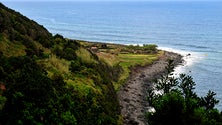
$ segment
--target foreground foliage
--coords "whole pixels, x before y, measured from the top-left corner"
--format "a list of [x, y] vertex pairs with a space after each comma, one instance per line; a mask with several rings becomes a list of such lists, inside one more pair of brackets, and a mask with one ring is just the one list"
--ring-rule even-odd
[[[188, 76], [182, 73], [179, 78], [174, 78], [171, 73], [173, 70], [172, 62], [171, 60], [167, 69], [167, 74], [160, 79], [155, 82], [156, 83], [154, 88], [149, 90], [149, 97], [148, 95], [149, 104], [156, 110], [153, 112], [147, 113], [147, 117], [151, 125], [222, 125], [222, 114], [214, 106], [220, 102], [215, 99], [216, 92], [209, 91], [205, 97], [199, 97], [194, 91], [196, 85], [191, 76]], [[155, 94], [153, 90], [157, 90], [162, 94]]]
[[[135, 47], [131, 48], [126, 46], [118, 45], [113, 45], [101, 44], [98, 46], [86, 46], [81, 43], [88, 44], [90, 43], [74, 40], [69, 40], [58, 34], [53, 35], [47, 31], [44, 27], [14, 11], [6, 7], [0, 3], [0, 125], [34, 124], [43, 125], [53, 124], [90, 125], [112, 125], [121, 124], [121, 120], [118, 102], [116, 95], [116, 89], [114, 89], [114, 85], [119, 82], [123, 75], [121, 74], [129, 74], [129, 67], [142, 64], [150, 64], [154, 60], [158, 59], [156, 45], [145, 45], [142, 47]], [[104, 54], [110, 56], [104, 59]], [[116, 61], [109, 58], [110, 57], [115, 57]], [[96, 52], [100, 45], [99, 52]], [[128, 75], [124, 75], [125, 80]]]
[[108, 124], [118, 125], [119, 113], [119, 109], [115, 91], [112, 83], [118, 79], [121, 68], [117, 66], [113, 67], [99, 60], [95, 54], [81, 46], [77, 40], [69, 40], [64, 38], [58, 34], [54, 36], [44, 28], [33, 21], [6, 7], [0, 3], [0, 124], [3, 125], [30, 124], [36, 124], [40, 125], [51, 124], [74, 124], [82, 125], [95, 124], [99, 125]]
[[72, 83], [66, 82], [66, 78], [64, 78], [62, 74], [54, 72], [53, 76], [48, 77], [46, 70], [41, 67], [37, 64], [37, 60], [27, 56], [15, 57], [9, 57], [1, 56], [0, 59], [1, 66], [0, 67], [0, 84], [6, 89], [1, 89], [1, 99], [0, 120], [1, 124], [72, 124], [92, 124], [90, 123], [99, 124], [117, 124], [118, 116], [118, 105], [114, 89], [111, 83], [113, 77], [109, 77], [109, 72], [113, 70], [103, 63], [99, 68], [97, 64], [88, 66], [87, 64], [78, 64], [78, 67], [82, 67], [84, 69], [73, 69], [72, 62], [70, 66], [70, 75], [76, 79], [83, 76], [83, 80], [90, 79], [93, 85], [86, 83], [79, 84], [75, 83], [75, 80], [68, 80], [73, 82]]

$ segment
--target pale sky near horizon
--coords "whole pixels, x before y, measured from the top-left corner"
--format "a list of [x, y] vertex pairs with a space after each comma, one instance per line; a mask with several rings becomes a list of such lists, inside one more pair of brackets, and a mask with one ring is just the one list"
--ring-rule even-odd
[[5, 2], [10, 1], [53, 1], [51, 2], [56, 1], [136, 1], [134, 2], [139, 1], [162, 1], [160, 2], [169, 1], [222, 1], [222, 0], [0, 0], [0, 2], [3, 1]]

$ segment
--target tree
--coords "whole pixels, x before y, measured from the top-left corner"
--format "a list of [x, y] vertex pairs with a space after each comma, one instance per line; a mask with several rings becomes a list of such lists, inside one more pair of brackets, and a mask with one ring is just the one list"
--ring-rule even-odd
[[183, 115], [185, 111], [186, 108], [185, 103], [183, 96], [176, 92], [170, 92], [154, 101], [154, 105], [153, 105], [155, 109], [155, 113], [152, 114], [152, 113], [148, 115], [149, 121], [151, 125], [183, 125]]
[[[215, 106], [219, 101], [215, 99], [215, 97], [216, 93], [209, 91], [207, 95], [204, 97], [198, 97], [196, 93], [194, 92], [195, 86], [196, 85], [191, 76], [188, 76], [184, 74], [181, 74], [179, 78], [175, 78], [171, 76], [171, 69], [173, 68], [171, 64], [169, 63], [168, 67], [166, 68], [167, 72], [166, 76], [161, 77], [161, 79], [156, 81], [156, 86], [153, 90], [151, 89], [148, 92], [149, 95], [148, 100], [150, 104], [155, 110], [155, 112], [152, 112], [148, 113], [147, 117], [151, 125], [164, 125], [168, 124], [173, 125], [221, 125], [222, 123], [222, 116], [216, 108], [215, 110]], [[154, 90], [158, 90], [164, 92], [159, 95], [154, 94], [153, 91]]]
[[166, 94], [173, 90], [178, 84], [178, 80], [171, 75], [173, 75], [172, 72], [174, 71], [174, 67], [173, 60], [168, 60], [168, 64], [166, 68], [166, 74], [162, 75], [160, 79], [155, 80], [156, 86], [155, 84], [156, 89], [163, 92], [163, 94]]
[[219, 100], [217, 100], [213, 97], [217, 94], [216, 93], [209, 90], [206, 96], [205, 97], [201, 97], [201, 102], [202, 106], [204, 106], [207, 111], [212, 110], [215, 106], [215, 105], [219, 103]]
[[182, 93], [185, 97], [186, 98], [192, 98], [192, 97], [196, 98], [197, 96], [195, 92], [193, 91], [195, 88], [195, 84], [196, 86], [195, 82], [194, 82], [192, 77], [190, 76], [188, 76], [184, 74], [180, 74], [179, 80], [180, 82], [179, 88], [181, 89]]

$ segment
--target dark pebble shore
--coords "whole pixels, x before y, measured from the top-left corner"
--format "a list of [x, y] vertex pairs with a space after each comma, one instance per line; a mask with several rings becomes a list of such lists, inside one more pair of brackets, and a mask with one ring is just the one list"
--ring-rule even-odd
[[176, 53], [170, 52], [165, 51], [164, 55], [158, 60], [153, 63], [152, 65], [144, 66], [138, 66], [131, 69], [131, 71], [130, 76], [126, 82], [120, 89], [117, 94], [124, 123], [124, 125], [148, 125], [148, 122], [145, 117], [145, 112], [147, 112], [149, 107], [149, 105], [146, 99], [147, 97], [147, 92], [148, 88], [152, 85], [153, 81], [154, 80], [160, 78], [160, 76], [164, 74], [166, 69], [164, 68], [166, 67], [168, 63], [168, 59], [170, 59], [174, 60], [174, 66], [178, 65], [182, 63], [182, 56]]

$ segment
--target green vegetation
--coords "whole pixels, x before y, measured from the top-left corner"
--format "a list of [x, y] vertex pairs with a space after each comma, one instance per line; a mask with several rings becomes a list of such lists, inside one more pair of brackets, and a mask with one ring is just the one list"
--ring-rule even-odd
[[112, 67], [100, 61], [95, 54], [81, 46], [78, 41], [66, 39], [59, 35], [52, 36], [46, 29], [16, 12], [0, 4], [0, 66], [0, 124], [55, 124], [79, 124], [83, 125], [92, 124], [117, 124], [119, 117], [119, 109], [115, 91], [112, 82], [117, 80], [119, 75], [118, 70], [122, 69], [118, 67]]
[[63, 36], [57, 34], [53, 36], [44, 27], [40, 26], [35, 22], [8, 8], [0, 3], [0, 90], [0, 124], [6, 125], [17, 124], [70, 124], [87, 125], [89, 124], [102, 125], [106, 124], [111, 125], [121, 124], [121, 118], [116, 94], [116, 90], [124, 83], [123, 81], [129, 76], [130, 68], [134, 66], [141, 65], [150, 64], [160, 56], [162, 52], [158, 52], [155, 45], [148, 45], [141, 47], [131, 48], [127, 46], [110, 44], [95, 43], [91, 43], [75, 40], [64, 39]]
[[114, 85], [115, 90], [118, 91], [119, 89], [125, 82], [129, 76], [131, 68], [138, 66], [143, 66], [152, 64], [152, 63], [160, 58], [164, 53], [163, 51], [158, 51], [157, 49], [157, 45], [152, 45], [154, 44], [140, 46], [138, 45], [135, 46], [131, 45], [127, 46], [123, 45], [113, 44], [95, 43], [91, 42], [81, 42], [81, 46], [82, 44], [84, 47], [92, 50], [92, 47], [97, 48], [95, 53], [98, 57], [100, 61], [103, 61], [109, 65], [113, 67], [119, 67], [119, 65], [122, 69], [120, 76], [118, 80], [118, 81], [113, 83]]
[[[115, 85], [115, 89], [118, 90], [120, 86], [124, 83], [127, 78], [129, 77], [130, 71], [131, 68], [139, 65], [142, 66], [153, 64], [151, 63], [155, 61], [159, 58], [159, 55], [157, 54], [148, 54], [150, 55], [146, 54], [119, 54], [118, 57], [120, 61], [119, 64], [123, 69], [124, 72], [122, 73], [118, 83], [114, 84]], [[161, 54], [162, 54], [162, 52], [158, 53]]]
[[[170, 61], [167, 71], [168, 75], [164, 76], [159, 80], [156, 81], [155, 89], [150, 89], [148, 99], [149, 103], [155, 110], [155, 112], [151, 112], [147, 114], [148, 121], [152, 125], [208, 125], [222, 125], [222, 111], [221, 113], [214, 107], [219, 101], [214, 98], [216, 93], [209, 91], [205, 97], [198, 97], [194, 91], [195, 87], [195, 83], [191, 76], [186, 76], [188, 75], [181, 74], [179, 78], [174, 78], [171, 73], [173, 67]], [[155, 94], [153, 90], [158, 90], [162, 92], [162, 94]]]
[[[0, 125], [35, 124], [41, 125], [50, 124], [95, 125], [111, 125], [122, 124], [116, 92], [129, 76], [131, 68], [139, 65], [142, 66], [152, 63], [165, 53], [162, 51], [158, 51], [156, 45], [130, 46], [111, 44], [97, 43], [93, 43], [82, 41], [65, 39], [63, 36], [57, 34], [53, 36], [46, 29], [35, 22], [8, 8], [0, 3]], [[155, 95], [153, 90], [149, 90], [149, 95], [148, 100], [150, 105], [154, 107], [156, 111], [152, 113], [147, 114], [150, 124], [160, 125], [164, 124], [179, 125], [220, 125], [222, 122], [222, 113], [213, 107], [219, 102], [214, 98], [215, 93], [211, 91], [204, 97], [198, 97], [194, 91], [195, 84], [190, 76], [182, 75], [177, 79], [169, 76], [173, 68], [170, 64], [168, 68], [168, 76], [163, 76], [161, 80], [156, 81], [156, 88], [164, 93], [160, 95]]]
[[[130, 46], [111, 44], [97, 43], [93, 43], [82, 41], [65, 39], [63, 36], [57, 34], [53, 36], [46, 29], [35, 22], [8, 8], [0, 3], [0, 125], [35, 124], [41, 125], [50, 124], [95, 125], [111, 125], [122, 124], [116, 92], [129, 76], [131, 68], [139, 65], [142, 66], [152, 63], [165, 53], [162, 51], [158, 51], [156, 45]], [[156, 95], [153, 90], [149, 90], [149, 96], [148, 98], [149, 104], [155, 108], [155, 112], [146, 114], [150, 124], [161, 125], [165, 124], [178, 125], [222, 125], [222, 113], [213, 107], [219, 102], [214, 97], [216, 94], [210, 90], [206, 97], [198, 97], [194, 91], [195, 84], [190, 76], [182, 75], [177, 79], [173, 78], [170, 74], [173, 68], [172, 65], [169, 65], [167, 75], [156, 81], [156, 88], [164, 93], [160, 95]]]
[[137, 45], [135, 46], [131, 45], [126, 48], [128, 48], [132, 50], [137, 50], [137, 53], [145, 53], [143, 52], [149, 53], [153, 53], [154, 51], [154, 54], [157, 50], [157, 45], [153, 44], [145, 44], [142, 46]]

